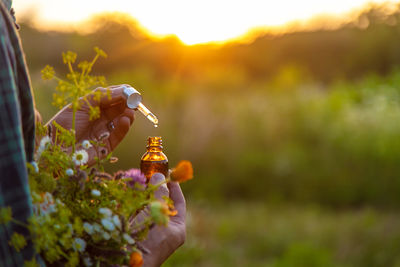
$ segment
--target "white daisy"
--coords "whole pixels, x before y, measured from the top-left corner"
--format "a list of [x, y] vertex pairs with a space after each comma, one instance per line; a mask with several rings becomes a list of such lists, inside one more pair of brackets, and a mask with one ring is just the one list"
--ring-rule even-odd
[[101, 194], [102, 193], [98, 190], [94, 189], [91, 190], [91, 195], [97, 197], [99, 197]]
[[90, 223], [86, 222], [84, 222], [83, 225], [84, 230], [90, 235], [92, 235], [94, 232], [94, 228]]
[[85, 257], [84, 259], [83, 257], [83, 261], [85, 265], [85, 266], [89, 267], [93, 265], [91, 258], [87, 257]]
[[135, 241], [129, 234], [125, 233], [124, 232], [123, 237], [128, 243], [128, 244], [132, 244], [131, 245], [135, 243]]
[[74, 175], [74, 171], [70, 168], [69, 167], [66, 171], [66, 175], [69, 176], [70, 176]]
[[114, 215], [112, 219], [115, 226], [119, 229], [121, 229], [122, 225], [120, 220], [118, 216], [119, 215]]
[[92, 145], [90, 142], [91, 141], [86, 140], [85, 139], [82, 143], [82, 147], [86, 149], [88, 149], [93, 146]]
[[103, 226], [106, 230], [110, 231], [110, 232], [115, 230], [115, 226], [111, 220], [107, 218], [103, 218], [101, 221], [101, 222]]
[[102, 234], [103, 238], [103, 239], [108, 240], [111, 238], [110, 234], [106, 232], [105, 232]]
[[31, 164], [33, 167], [36, 173], [40, 172], [39, 171], [39, 168], [37, 162], [33, 161], [32, 160]]
[[39, 149], [42, 148], [42, 150], [46, 149], [51, 142], [52, 141], [50, 137], [48, 136], [46, 136], [42, 138], [39, 145]]
[[79, 238], [75, 238], [73, 243], [72, 246], [75, 251], [77, 251], [81, 252], [85, 251], [86, 246], [86, 242], [83, 239]]
[[56, 203], [61, 206], [65, 206], [63, 202], [61, 200], [57, 199], [56, 198]]
[[54, 204], [54, 200], [52, 194], [51, 194], [48, 192], [46, 192], [43, 196], [43, 202], [47, 204]]
[[83, 165], [87, 163], [88, 161], [88, 153], [84, 150], [78, 150], [73, 154], [72, 159], [76, 165]]
[[99, 213], [103, 215], [105, 216], [103, 217], [111, 217], [112, 215], [112, 211], [110, 209], [106, 208], [99, 208]]
[[93, 226], [94, 231], [100, 233], [104, 232], [103, 231], [102, 228], [98, 223], [94, 223]]
[[39, 159], [43, 151], [46, 150], [51, 143], [52, 140], [51, 139], [49, 136], [46, 136], [42, 138], [39, 144], [39, 146], [37, 150], [37, 153], [36, 158]]

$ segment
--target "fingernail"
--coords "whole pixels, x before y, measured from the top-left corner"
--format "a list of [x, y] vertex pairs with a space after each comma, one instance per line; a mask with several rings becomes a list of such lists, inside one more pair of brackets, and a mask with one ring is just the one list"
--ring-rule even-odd
[[150, 181], [151, 184], [157, 184], [162, 182], [165, 181], [165, 176], [163, 174], [159, 173], [154, 173], [151, 178]]

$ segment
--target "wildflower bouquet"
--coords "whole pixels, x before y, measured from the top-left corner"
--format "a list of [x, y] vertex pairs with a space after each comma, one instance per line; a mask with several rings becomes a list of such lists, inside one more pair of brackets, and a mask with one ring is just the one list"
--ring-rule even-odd
[[[35, 155], [35, 162], [28, 164], [30, 186], [34, 212], [27, 225], [13, 219], [11, 208], [0, 209], [0, 223], [18, 223], [28, 228], [31, 234], [28, 238], [14, 232], [9, 243], [19, 252], [27, 243], [27, 239], [31, 239], [36, 250], [49, 265], [84, 266], [116, 264], [120, 265], [141, 266], [142, 258], [138, 242], [146, 238], [147, 232], [155, 225], [167, 225], [170, 216], [176, 213], [171, 199], [160, 201], [155, 198], [154, 193], [160, 185], [147, 184], [146, 179], [139, 170], [121, 171], [114, 176], [104, 172], [103, 163], [107, 161], [113, 161], [111, 154], [102, 159], [96, 158], [96, 167], [88, 168], [88, 149], [105, 146], [104, 140], [87, 140], [77, 143], [75, 136], [75, 127], [76, 113], [83, 103], [89, 106], [90, 120], [96, 120], [100, 115], [100, 108], [92, 103], [110, 95], [109, 91], [92, 91], [93, 86], [106, 84], [103, 76], [91, 76], [91, 70], [97, 59], [106, 55], [101, 49], [95, 48], [96, 55], [91, 62], [83, 61], [78, 64], [79, 72], [72, 69], [78, 55], [72, 52], [63, 53], [63, 62], [68, 66], [69, 72], [66, 81], [57, 77], [52, 67], [46, 66], [42, 71], [42, 78], [47, 79], [54, 79], [58, 82], [53, 104], [61, 108], [67, 103], [71, 103], [72, 115], [72, 127], [68, 131], [54, 121], [52, 137], [47, 136], [48, 128], [42, 125], [37, 125], [37, 136], [42, 137]], [[190, 163], [184, 162], [176, 168], [174, 179], [183, 181], [191, 178], [192, 172]], [[141, 221], [135, 221], [135, 216], [143, 212]], [[38, 264], [33, 259], [25, 265], [34, 266]]]

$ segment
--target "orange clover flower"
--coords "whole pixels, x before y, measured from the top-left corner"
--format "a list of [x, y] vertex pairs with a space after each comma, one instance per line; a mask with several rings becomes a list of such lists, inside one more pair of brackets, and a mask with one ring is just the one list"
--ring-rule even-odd
[[130, 256], [129, 266], [132, 267], [141, 267], [143, 264], [143, 260], [142, 253], [139, 251], [133, 251]]
[[184, 182], [193, 178], [193, 168], [191, 162], [186, 160], [183, 160], [178, 163], [178, 165], [171, 171], [170, 176], [172, 181], [179, 182], [179, 183]]

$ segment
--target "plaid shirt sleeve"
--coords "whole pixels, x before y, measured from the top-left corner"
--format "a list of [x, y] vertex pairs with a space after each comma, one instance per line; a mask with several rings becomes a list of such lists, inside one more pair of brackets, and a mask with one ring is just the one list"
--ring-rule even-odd
[[[14, 22], [8, 11], [9, 6], [6, 7], [8, 1], [4, 2], [0, 1], [0, 207], [12, 207], [13, 218], [25, 223], [32, 213], [27, 171], [25, 163], [33, 160], [34, 144], [34, 108], [31, 88], [24, 57], [21, 47], [20, 40], [15, 28]], [[29, 235], [29, 231], [25, 228], [9, 222], [8, 226], [0, 225], [0, 266], [23, 266], [25, 260], [30, 260], [36, 255], [31, 241], [22, 251], [18, 252], [13, 248], [9, 246], [12, 233], [17, 232], [25, 236]]]

